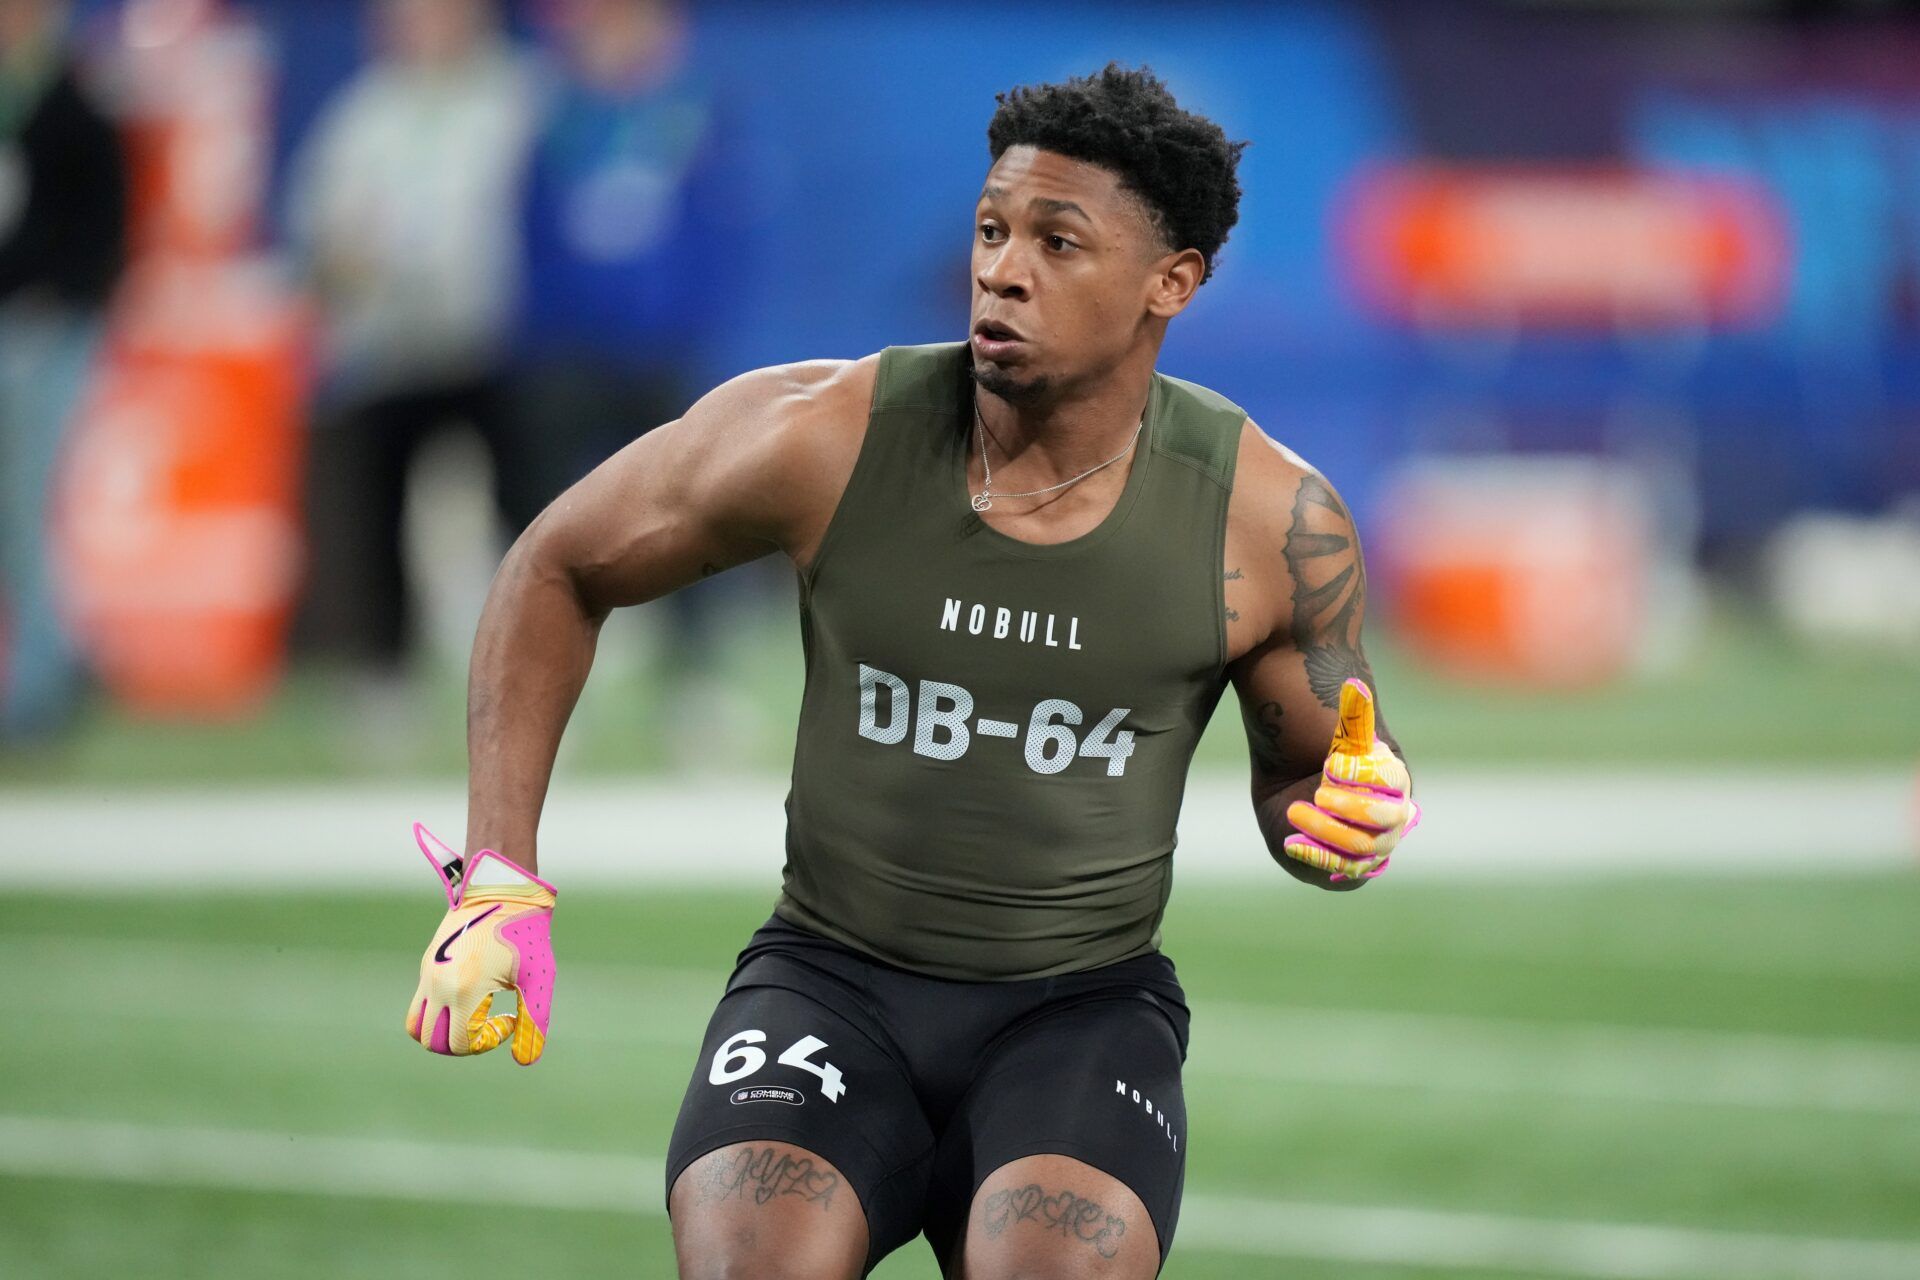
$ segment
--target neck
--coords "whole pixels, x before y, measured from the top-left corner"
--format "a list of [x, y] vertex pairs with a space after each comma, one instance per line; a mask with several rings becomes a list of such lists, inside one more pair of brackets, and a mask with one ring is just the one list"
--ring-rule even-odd
[[1153, 372], [1153, 352], [1146, 351], [1143, 358], [1132, 357], [1090, 379], [1033, 402], [1011, 401], [975, 384], [975, 402], [997, 467], [1018, 462], [1023, 487], [1060, 479], [1101, 462], [1126, 447], [1139, 428], [1146, 409]]

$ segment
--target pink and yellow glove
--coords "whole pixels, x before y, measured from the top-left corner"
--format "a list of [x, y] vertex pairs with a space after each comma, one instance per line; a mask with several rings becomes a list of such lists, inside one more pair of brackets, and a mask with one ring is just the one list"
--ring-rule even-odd
[[1331, 880], [1370, 879], [1384, 873], [1397, 843], [1420, 822], [1421, 808], [1409, 797], [1410, 776], [1406, 766], [1376, 733], [1374, 698], [1365, 682], [1350, 678], [1340, 690], [1339, 725], [1313, 801], [1294, 801], [1286, 813], [1296, 832], [1282, 842], [1286, 855], [1328, 873]]
[[[422, 959], [420, 983], [406, 1011], [406, 1034], [433, 1052], [457, 1056], [484, 1053], [510, 1038], [512, 1057], [522, 1065], [532, 1065], [541, 1055], [549, 1025], [555, 966], [549, 923], [557, 892], [552, 885], [491, 850], [482, 851], [469, 862], [416, 822], [414, 839], [441, 879], [451, 907]], [[495, 993], [505, 990], [517, 994], [518, 1014], [489, 1014]]]

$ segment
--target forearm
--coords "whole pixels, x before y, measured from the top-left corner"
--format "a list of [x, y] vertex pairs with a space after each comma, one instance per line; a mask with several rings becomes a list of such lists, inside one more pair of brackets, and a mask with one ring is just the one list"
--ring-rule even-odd
[[538, 870], [537, 829], [554, 762], [567, 721], [587, 679], [604, 613], [596, 613], [585, 601], [572, 574], [542, 553], [538, 523], [514, 545], [496, 574], [482, 612], [470, 666], [468, 705], [469, 800], [466, 853], [492, 848], [531, 870]]
[[1270, 854], [1279, 865], [1298, 880], [1322, 889], [1338, 892], [1348, 892], [1362, 887], [1370, 881], [1363, 878], [1345, 878], [1339, 881], [1331, 880], [1331, 873], [1306, 864], [1287, 854], [1282, 847], [1285, 839], [1297, 830], [1287, 817], [1288, 807], [1295, 801], [1312, 801], [1321, 777], [1317, 772], [1287, 784], [1256, 784], [1253, 799], [1256, 820]]

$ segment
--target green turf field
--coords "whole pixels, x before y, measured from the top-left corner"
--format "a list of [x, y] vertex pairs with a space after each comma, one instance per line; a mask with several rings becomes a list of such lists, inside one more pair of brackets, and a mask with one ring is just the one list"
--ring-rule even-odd
[[[1191, 887], [1176, 894], [1165, 937], [1193, 1000], [1189, 1209], [1168, 1275], [1176, 1279], [1634, 1275], [1895, 1275], [1920, 1249], [1920, 878], [1394, 886], [1334, 898], [1275, 877], [1255, 891]], [[670, 1277], [672, 1254], [647, 1173], [663, 1151], [700, 1034], [732, 953], [768, 908], [766, 895], [681, 891], [569, 897], [555, 923], [562, 978], [547, 1061], [523, 1072], [503, 1055], [449, 1062], [408, 1045], [399, 1026], [417, 955], [439, 913], [425, 891], [419, 897], [0, 897], [0, 961], [14, 980], [8, 1033], [0, 1042], [0, 1273], [10, 1277], [449, 1277], [508, 1272], [571, 1277]], [[503, 1206], [514, 1174], [426, 1153], [445, 1143], [481, 1144], [558, 1168], [535, 1213]], [[882, 1280], [932, 1280], [925, 1248], [915, 1244], [880, 1268]]]

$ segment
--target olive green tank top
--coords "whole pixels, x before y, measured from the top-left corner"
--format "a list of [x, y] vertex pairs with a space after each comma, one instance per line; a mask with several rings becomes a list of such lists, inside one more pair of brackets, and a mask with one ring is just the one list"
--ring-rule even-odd
[[966, 344], [889, 348], [881, 358], [868, 428], [847, 487], [800, 588], [806, 679], [789, 800], [782, 917], [899, 967], [957, 980], [1014, 980], [1091, 969], [1155, 950], [1170, 885], [1176, 825], [1191, 756], [1224, 686], [1223, 539], [1244, 411], [1206, 389], [1156, 373], [1124, 492], [1102, 524], [1064, 544], [1034, 545], [995, 531], [971, 508], [966, 471], [974, 412]]

